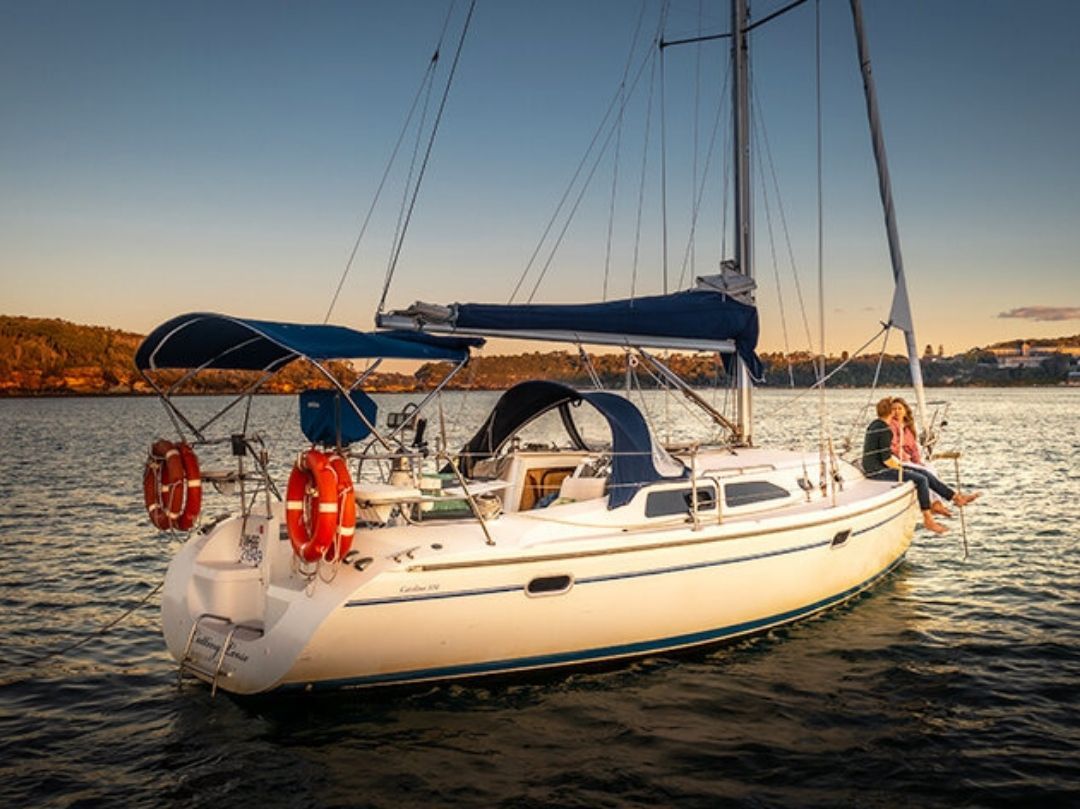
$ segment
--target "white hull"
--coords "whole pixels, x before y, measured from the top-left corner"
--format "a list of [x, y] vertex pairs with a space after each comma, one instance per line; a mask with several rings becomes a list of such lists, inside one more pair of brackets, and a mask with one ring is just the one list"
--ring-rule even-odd
[[860, 593], [900, 563], [911, 541], [918, 510], [911, 486], [867, 481], [854, 469], [844, 465], [845, 486], [834, 502], [815, 491], [809, 498], [795, 485], [804, 460], [795, 454], [743, 449], [738, 455], [702, 456], [700, 487], [740, 481], [771, 482], [791, 490], [790, 498], [738, 507], [700, 510], [696, 526], [685, 513], [648, 518], [644, 505], [650, 493], [689, 487], [688, 481], [648, 486], [625, 507], [608, 510], [604, 497], [531, 511], [510, 511], [486, 524], [495, 545], [488, 544], [482, 526], [475, 518], [358, 530], [350, 563], [321, 571], [327, 580], [300, 576], [281, 524], [280, 504], [267, 516], [247, 519], [248, 547], [258, 541], [263, 559], [256, 565], [239, 562], [240, 520], [234, 517], [192, 537], [170, 565], [163, 595], [163, 628], [169, 650], [186, 670], [231, 692], [247, 694], [286, 688], [355, 687], [434, 681], [614, 660], [714, 643], [808, 616]]

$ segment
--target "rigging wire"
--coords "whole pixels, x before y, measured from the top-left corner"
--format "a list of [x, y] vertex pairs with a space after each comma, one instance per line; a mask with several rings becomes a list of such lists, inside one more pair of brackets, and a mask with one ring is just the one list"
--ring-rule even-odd
[[438, 46], [429, 63], [397, 139], [376, 190], [375, 194], [358, 233], [323, 320], [324, 324], [328, 323], [356, 257], [360, 245], [369, 225], [406, 134], [410, 126], [417, 107], [426, 87], [430, 96], [431, 83], [439, 56]]
[[434, 52], [429, 62], [379, 183], [372, 201], [354, 243], [322, 323], [328, 323], [346, 280], [350, 272], [362, 240], [366, 232], [385, 185], [410, 125], [421, 97], [425, 95], [425, 87], [427, 87], [427, 96], [430, 97], [430, 89], [448, 27], [457, 1], [452, 0], [439, 35]]
[[654, 53], [650, 75], [650, 81], [646, 112], [644, 138], [642, 153], [641, 171], [638, 194], [638, 206], [636, 222], [632, 268], [630, 298], [634, 299], [636, 295], [636, 285], [640, 254], [641, 235], [648, 161], [648, 154], [652, 124], [652, 110], [656, 79], [657, 58]]
[[[771, 258], [781, 324], [784, 348], [784, 355], [786, 360], [790, 387], [794, 388], [793, 362], [791, 356], [785, 304], [781, 284], [773, 226], [771, 207], [769, 203], [769, 194], [764, 171], [758, 171], [761, 187], [761, 191]], [[755, 123], [753, 129], [756, 141], [758, 133], [758, 127]]]
[[457, 69], [465, 40], [475, 10], [476, 0], [471, 1], [464, 24], [433, 126], [413, 192], [404, 224], [394, 252], [377, 310], [380, 314], [384, 310], [385, 302], [400, 255], [404, 239], [427, 167]]
[[[697, 42], [695, 69], [692, 184], [691, 189], [691, 224], [686, 246], [680, 268], [680, 277], [675, 289], [682, 289], [685, 282], [688, 286], [696, 274], [696, 233], [708, 178], [718, 136], [721, 130], [720, 123], [724, 108], [724, 101], [728, 96], [727, 88], [731, 77], [730, 60], [721, 84], [720, 101], [717, 107], [704, 168], [700, 173], [699, 180], [700, 134], [699, 112], [701, 93], [700, 89], [701, 49], [702, 41]], [[729, 180], [728, 167], [725, 163], [722, 184], [722, 195], [723, 205], [720, 229], [722, 234], [721, 259], [726, 249], [727, 189]], [[702, 4], [699, 0], [698, 15], [698, 35], [702, 32]], [[727, 153], [728, 130], [724, 128], [722, 153]], [[691, 272], [687, 281], [687, 269]]]
[[[650, 366], [648, 362], [640, 362], [637, 366], [642, 368], [654, 382], [659, 390], [664, 393], [665, 407], [674, 398], [688, 417], [695, 421], [700, 429], [711, 431], [715, 436], [716, 424], [710, 420], [706, 420], [702, 415], [700, 408], [691, 408], [685, 396], [674, 396], [680, 392], [674, 384], [665, 378], [657, 374]], [[668, 429], [670, 442], [670, 432], [672, 420], [669, 413], [665, 410], [665, 425]], [[644, 407], [644, 395], [642, 391], [641, 398]]]
[[611, 115], [613, 110], [618, 109], [620, 117], [626, 102], [621, 96], [622, 87], [613, 99], [595, 132], [573, 175], [557, 205], [509, 297], [506, 303], [511, 304], [519, 292], [547, 238], [559, 217], [563, 207], [570, 195], [597, 142], [600, 138]]
[[[551, 231], [559, 217], [594, 149], [604, 133], [613, 112], [618, 112], [617, 120], [621, 122], [621, 118], [628, 101], [625, 85], [621, 84], [612, 98], [593, 135], [591, 140], [575, 170], [517, 282], [507, 301], [512, 303], [528, 276]], [[652, 55], [651, 50], [644, 55], [631, 83], [630, 92], [634, 91]], [[607, 146], [616, 130], [613, 128], [604, 139], [600, 149], [600, 157], [605, 153]], [[595, 164], [584, 183], [587, 188], [595, 169]], [[551, 260], [550, 256], [542, 272], [546, 272]], [[569, 223], [561, 229], [564, 235]], [[573, 210], [568, 217], [573, 218]]]
[[764, 123], [764, 115], [758, 95], [754, 93], [753, 100], [757, 114], [753, 117], [755, 128], [760, 124], [761, 143], [764, 145], [766, 161], [770, 171], [775, 196], [777, 200], [777, 209], [786, 244], [791, 272], [795, 288], [807, 343], [810, 351], [814, 353], [814, 343], [809, 323], [806, 304], [790, 234], [777, 175], [767, 128]]
[[384, 283], [388, 288], [395, 263], [395, 251], [402, 237], [408, 201], [414, 178], [420, 149], [427, 120], [427, 115], [430, 108], [430, 95], [433, 88], [433, 83], [429, 84], [422, 115], [418, 125], [411, 159], [402, 192], [398, 215], [391, 243], [391, 249], [384, 278]]
[[668, 292], [668, 222], [667, 199], [667, 142], [666, 109], [665, 48], [659, 47], [660, 113], [661, 191], [661, 255], [662, 277], [662, 291], [665, 296]]
[[[696, 225], [697, 206], [695, 206], [693, 189], [697, 187], [698, 181], [698, 170], [700, 123], [701, 81], [701, 62], [702, 50], [700, 44], [695, 49], [694, 101], [693, 122], [693, 145], [691, 203]], [[691, 238], [689, 263], [692, 278], [696, 273], [696, 243]], [[703, 29], [703, 0], [699, 0], [697, 11], [697, 35], [701, 36]], [[677, 288], [681, 288], [681, 279]]]
[[[681, 266], [677, 289], [681, 289], [686, 279], [686, 272], [689, 266], [691, 270], [690, 281], [695, 275], [693, 267], [694, 246], [696, 242], [696, 233], [705, 190], [720, 127], [720, 121], [724, 106], [719, 104], [715, 115], [703, 172], [699, 184], [696, 179], [696, 199], [692, 199], [691, 225], [686, 248]], [[725, 97], [730, 74], [726, 74], [721, 92], [721, 98]]]
[[596, 371], [589, 355], [586, 353], [582, 344], [578, 342], [577, 347], [580, 362], [588, 375], [591, 383], [595, 389], [599, 391], [603, 390], [603, 384]]
[[[723, 161], [724, 165], [721, 194], [721, 219], [720, 223], [721, 243], [720, 258], [724, 259], [727, 253], [728, 226], [727, 226], [731, 196], [729, 192], [731, 185], [731, 177], [734, 169], [733, 158]], [[729, 108], [726, 124], [723, 128], [722, 154], [731, 155], [732, 151], [730, 141], [733, 136], [733, 127], [734, 105]], [[725, 83], [732, 74], [732, 62], [729, 58], [727, 76]]]
[[532, 303], [550, 267], [561, 244], [588, 189], [592, 179], [601, 162], [615, 130], [613, 129], [609, 133], [582, 185], [562, 227], [550, 250], [539, 275], [533, 286], [527, 299], [527, 303]]
[[614, 148], [611, 193], [609, 211], [602, 292], [602, 301], [607, 300], [612, 257], [612, 249], [620, 160], [623, 120], [624, 122], [626, 84], [644, 17], [647, 0], [642, 0], [640, 8], [618, 92], [619, 108], [616, 124], [616, 139]]
[[863, 414], [870, 408], [878, 384], [885, 354], [887, 349], [888, 341], [892, 330], [886, 325], [881, 349], [879, 353], [874, 375], [869, 391], [866, 404], [854, 414], [848, 435], [845, 440], [845, 444], [850, 448], [852, 444], [852, 437], [864, 419]]
[[[713, 393], [711, 404], [714, 410], [726, 414], [730, 413], [732, 391], [733, 393], [734, 374], [729, 375], [724, 367], [722, 355], [718, 351], [714, 355], [714, 371], [712, 387]], [[721, 391], [721, 381], [727, 381], [723, 388], [723, 401], [718, 401]]]
[[[822, 160], [822, 115], [821, 92], [822, 85], [821, 62], [821, 43], [820, 0], [815, 0], [815, 78], [816, 112], [817, 225], [818, 298], [820, 366], [818, 376], [821, 381], [819, 403], [819, 443], [821, 482], [823, 493], [825, 488], [826, 457], [825, 453], [826, 435], [826, 416], [827, 404], [825, 394], [826, 350], [825, 341], [825, 289], [823, 251], [824, 235]], [[831, 446], [831, 434], [828, 438]]]
[[789, 399], [783, 402], [767, 414], [765, 418], [772, 418], [791, 405], [799, 401], [805, 396], [815, 391], [821, 385], [836, 375], [856, 358], [873, 342], [883, 333], [892, 328], [890, 324], [883, 324], [881, 329], [874, 334], [870, 339], [852, 353], [835, 368], [828, 372], [824, 379], [815, 381], [811, 386]]
[[[531, 303], [551, 266], [557, 252], [591, 183], [593, 177], [615, 133], [613, 126], [604, 139], [593, 165], [584, 180], [575, 200], [559, 233], [549, 252], [546, 260], [527, 300]], [[519, 280], [518, 285], [523, 281], [530, 268], [535, 257], [546, 238], [559, 213], [557, 208], [528, 265]], [[645, 66], [651, 63], [655, 66], [655, 55], [651, 50], [642, 63], [632, 85], [631, 89], [635, 88], [643, 73]], [[560, 202], [559, 209], [563, 205], [571, 190], [574, 182], [579, 174], [575, 171], [575, 176]], [[609, 108], [593, 141], [601, 134], [613, 107]], [[581, 164], [579, 164], [579, 172], [593, 147], [591, 143]], [[511, 297], [511, 302], [517, 291], [517, 286]], [[659, 40], [659, 28], [655, 38]]]

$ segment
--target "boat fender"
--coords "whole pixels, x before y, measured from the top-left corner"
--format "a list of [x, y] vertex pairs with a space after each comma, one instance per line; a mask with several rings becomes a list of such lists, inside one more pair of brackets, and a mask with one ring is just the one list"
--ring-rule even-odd
[[201, 508], [201, 479], [197, 458], [193, 450], [184, 442], [175, 443], [164, 439], [159, 439], [152, 444], [145, 466], [143, 480], [144, 500], [151, 522], [160, 530], [189, 530], [195, 523]]

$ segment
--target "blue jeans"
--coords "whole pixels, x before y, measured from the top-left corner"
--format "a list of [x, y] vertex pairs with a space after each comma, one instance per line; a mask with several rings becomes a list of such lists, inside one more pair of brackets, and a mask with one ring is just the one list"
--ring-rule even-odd
[[893, 469], [885, 469], [865, 476], [875, 480], [911, 481], [915, 485], [920, 509], [924, 511], [931, 508], [930, 491], [932, 490], [940, 496], [947, 502], [951, 502], [955, 494], [953, 490], [928, 471], [911, 467], [905, 465], [899, 473]]

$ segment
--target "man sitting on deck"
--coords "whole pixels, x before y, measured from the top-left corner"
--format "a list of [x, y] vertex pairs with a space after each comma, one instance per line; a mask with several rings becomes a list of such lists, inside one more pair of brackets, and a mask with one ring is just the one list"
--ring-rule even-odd
[[893, 403], [892, 397], [886, 397], [879, 401], [876, 408], [877, 418], [868, 426], [864, 442], [862, 465], [867, 479], [909, 481], [915, 484], [919, 506], [922, 511], [924, 527], [937, 534], [944, 534], [948, 529], [934, 519], [934, 505], [939, 506], [939, 511], [948, 511], [938, 503], [931, 504], [930, 489], [947, 501], [962, 507], [979, 497], [978, 493], [967, 495], [957, 493], [928, 471], [901, 466], [900, 461], [891, 453], [892, 429], [887, 422]]

